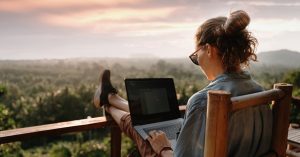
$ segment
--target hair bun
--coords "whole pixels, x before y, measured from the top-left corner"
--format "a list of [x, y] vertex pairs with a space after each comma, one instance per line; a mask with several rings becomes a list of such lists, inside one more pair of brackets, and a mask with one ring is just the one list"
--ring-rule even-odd
[[250, 22], [250, 18], [248, 14], [245, 11], [241, 10], [237, 10], [239, 11], [235, 11], [230, 14], [229, 19], [228, 17], [224, 25], [224, 29], [227, 35], [230, 35], [245, 29]]

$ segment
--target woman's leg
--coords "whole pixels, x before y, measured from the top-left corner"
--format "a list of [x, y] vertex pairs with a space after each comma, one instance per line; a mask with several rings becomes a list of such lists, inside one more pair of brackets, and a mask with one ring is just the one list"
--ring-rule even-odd
[[101, 106], [109, 104], [115, 107], [124, 111], [129, 112], [128, 101], [121, 97], [117, 94], [117, 91], [113, 86], [111, 82], [110, 75], [110, 70], [103, 70], [100, 75], [99, 80], [99, 84], [96, 91], [95, 92], [93, 102], [94, 100], [94, 105], [98, 108], [102, 107]]
[[[129, 113], [122, 110], [113, 106], [114, 105], [107, 105], [105, 108], [106, 110], [112, 117], [118, 125], [120, 128], [120, 130], [133, 140], [135, 142], [141, 156], [144, 157], [154, 157], [158, 155], [153, 151], [153, 150], [150, 144], [147, 140], [142, 139], [142, 138], [132, 126], [130, 114]], [[117, 104], [120, 105], [122, 104]]]
[[130, 112], [129, 111], [128, 101], [121, 97], [117, 94], [109, 94], [108, 97], [109, 104], [113, 106], [126, 112]]
[[105, 107], [106, 112], [108, 112], [117, 124], [120, 126], [121, 124], [120, 125], [122, 117], [127, 116], [125, 115], [129, 115], [129, 113], [119, 109], [120, 108], [117, 108], [113, 106], [109, 106]]
[[100, 75], [100, 79], [98, 88], [95, 93], [94, 98], [94, 103], [96, 107], [100, 107], [100, 106], [104, 105], [106, 112], [108, 112], [116, 122], [119, 126], [122, 132], [123, 132], [128, 136], [136, 143], [140, 153], [143, 156], [156, 156], [156, 154], [152, 149], [151, 145], [150, 144], [147, 140], [143, 140], [141, 137], [132, 126], [131, 122], [131, 118], [129, 112], [128, 102], [123, 98], [118, 95], [116, 90], [112, 85], [110, 81], [110, 71], [108, 70], [104, 70], [104, 72]]

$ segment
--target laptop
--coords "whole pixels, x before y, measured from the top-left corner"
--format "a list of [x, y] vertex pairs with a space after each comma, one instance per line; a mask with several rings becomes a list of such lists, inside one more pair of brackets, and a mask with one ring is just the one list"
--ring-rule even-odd
[[165, 132], [172, 145], [173, 150], [176, 143], [176, 139], [181, 127], [183, 120], [180, 115], [176, 93], [173, 78], [127, 78], [125, 80], [125, 84], [129, 106], [132, 123], [135, 130], [139, 133], [141, 137], [145, 140], [149, 137], [148, 133], [152, 130], [160, 130]]

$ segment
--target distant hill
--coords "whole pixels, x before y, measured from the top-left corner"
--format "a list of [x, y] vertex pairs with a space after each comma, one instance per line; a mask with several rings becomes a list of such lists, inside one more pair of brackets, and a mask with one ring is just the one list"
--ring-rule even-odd
[[273, 65], [276, 66], [282, 66], [286, 67], [295, 68], [299, 67], [300, 69], [300, 53], [295, 51], [291, 51], [286, 49], [281, 49], [283, 50], [270, 51], [258, 53], [258, 62], [254, 64], [262, 65], [271, 66]]

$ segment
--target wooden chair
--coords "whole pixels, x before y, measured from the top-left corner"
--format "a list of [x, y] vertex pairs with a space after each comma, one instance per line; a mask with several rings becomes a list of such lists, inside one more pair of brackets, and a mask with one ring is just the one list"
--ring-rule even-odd
[[287, 143], [287, 139], [289, 123], [289, 118], [290, 108], [292, 93], [292, 84], [278, 83], [280, 84], [275, 84], [273, 89], [257, 93], [241, 96], [235, 97], [231, 97], [230, 93], [223, 91], [208, 91], [208, 101], [207, 114], [206, 127], [205, 144], [204, 157], [227, 157], [228, 141], [229, 141], [228, 136], [229, 118], [230, 114], [234, 112], [245, 108], [259, 105], [268, 104], [272, 101], [273, 123], [272, 141], [270, 153], [266, 156], [270, 157], [273, 156], [275, 157], [277, 152], [279, 157], [285, 157], [286, 153]]

